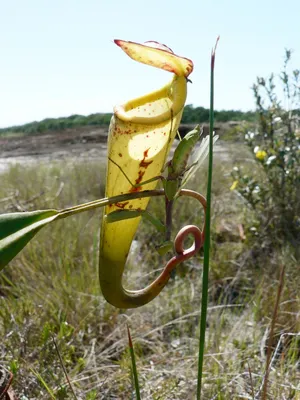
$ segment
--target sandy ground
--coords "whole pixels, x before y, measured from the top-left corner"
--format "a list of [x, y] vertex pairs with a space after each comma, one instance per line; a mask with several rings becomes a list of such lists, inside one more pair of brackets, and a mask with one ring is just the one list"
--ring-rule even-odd
[[[79, 162], [89, 160], [94, 160], [105, 159], [107, 147], [106, 143], [107, 139], [108, 128], [94, 127], [82, 127], [75, 129], [63, 130], [63, 131], [31, 136], [0, 137], [0, 172], [4, 172], [10, 166], [15, 164], [26, 165], [32, 165], [40, 162], [63, 161], [67, 162], [77, 158]], [[219, 157], [227, 159], [228, 155], [227, 149], [218, 142], [215, 150]]]
[[5, 171], [9, 166], [17, 163], [23, 165], [29, 165], [41, 162], [49, 162], [55, 160], [65, 160], [77, 158], [80, 161], [103, 158], [106, 156], [107, 128], [99, 128], [83, 127], [78, 129], [66, 130], [59, 132], [52, 132], [49, 134], [29, 136], [0, 138], [0, 171]]

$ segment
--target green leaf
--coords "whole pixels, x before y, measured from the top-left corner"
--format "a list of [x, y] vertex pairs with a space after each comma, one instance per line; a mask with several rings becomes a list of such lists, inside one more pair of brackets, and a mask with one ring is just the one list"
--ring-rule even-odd
[[166, 241], [157, 247], [156, 248], [156, 252], [157, 250], [158, 254], [162, 256], [166, 254], [170, 251], [173, 250], [174, 244], [172, 241]]
[[39, 211], [15, 213], [11, 213], [0, 215], [0, 271], [16, 256], [35, 235], [42, 227], [55, 220], [59, 214], [59, 212], [55, 210], [39, 210]]

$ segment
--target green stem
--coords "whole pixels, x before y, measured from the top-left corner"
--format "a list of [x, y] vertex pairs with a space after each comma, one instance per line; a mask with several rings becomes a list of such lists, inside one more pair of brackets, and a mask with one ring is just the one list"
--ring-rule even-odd
[[174, 200], [168, 200], [167, 196], [165, 199], [166, 209], [166, 234], [165, 239], [166, 241], [170, 241], [171, 240], [172, 224], [172, 215]]
[[197, 393], [197, 400], [201, 399], [202, 378], [203, 372], [203, 364], [205, 348], [205, 338], [208, 302], [208, 287], [209, 265], [210, 237], [210, 223], [211, 201], [212, 176], [213, 166], [213, 140], [214, 118], [214, 73], [215, 55], [216, 47], [219, 39], [218, 37], [215, 47], [212, 52], [211, 59], [211, 70], [210, 93], [210, 116], [209, 120], [210, 124], [209, 133], [210, 136], [209, 147], [208, 176], [207, 191], [207, 203], [205, 225], [206, 226], [204, 248], [204, 261], [203, 266], [202, 289], [201, 315], [200, 322], [199, 354], [198, 357], [198, 370]]
[[108, 198], [99, 199], [86, 203], [74, 206], [66, 209], [60, 210], [57, 219], [62, 219], [76, 214], [112, 204], [134, 199], [147, 197], [164, 196], [164, 189], [158, 190], [148, 190], [140, 192], [129, 193], [115, 196]]

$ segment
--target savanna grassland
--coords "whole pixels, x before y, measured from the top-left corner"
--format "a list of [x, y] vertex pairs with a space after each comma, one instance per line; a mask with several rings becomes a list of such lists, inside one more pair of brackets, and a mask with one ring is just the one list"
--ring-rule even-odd
[[[130, 326], [135, 347], [142, 399], [169, 400], [195, 399], [201, 294], [202, 253], [177, 268], [176, 274], [157, 298], [149, 304], [136, 310], [119, 310], [106, 303], [100, 292], [98, 280], [98, 253], [101, 210], [78, 215], [45, 228], [36, 237], [0, 274], [0, 362], [15, 373], [13, 387], [20, 399], [74, 399], [64, 374], [64, 365], [78, 399], [134, 399], [131, 379], [126, 324]], [[233, 167], [242, 164], [245, 170], [258, 175], [263, 174], [247, 146], [241, 141], [234, 141], [229, 134], [230, 141], [219, 140], [216, 147], [213, 183], [212, 249], [210, 274], [206, 356], [204, 362], [203, 399], [254, 399], [261, 386], [265, 371], [269, 333], [278, 291], [280, 272], [285, 265], [285, 273], [271, 345], [273, 357], [268, 384], [269, 399], [300, 399], [299, 337], [295, 334], [300, 331], [299, 265], [292, 246], [286, 243], [259, 251], [264, 245], [263, 239], [258, 243], [253, 227], [257, 227], [257, 217], [254, 211], [235, 190], [230, 190], [233, 180], [231, 174]], [[33, 165], [14, 165], [1, 174], [0, 199], [0, 212], [6, 212], [65, 207], [104, 197], [105, 163], [103, 158], [79, 159], [75, 157], [67, 162], [54, 160]], [[130, 288], [142, 288], [157, 275], [164, 261], [155, 251], [154, 245], [162, 240], [160, 236], [147, 222], [142, 222], [132, 247], [124, 285]], [[181, 199], [177, 202], [174, 223], [174, 234], [186, 223], [203, 224], [203, 214], [191, 200]], [[188, 187], [206, 194], [206, 165]], [[149, 211], [163, 218], [163, 202], [152, 198]]]

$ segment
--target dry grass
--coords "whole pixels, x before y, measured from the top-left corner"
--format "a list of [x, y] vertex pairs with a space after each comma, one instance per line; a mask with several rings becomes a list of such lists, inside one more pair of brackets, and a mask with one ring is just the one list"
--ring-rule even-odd
[[[35, 372], [39, 374], [59, 399], [72, 399], [71, 392], [66, 384], [63, 370], [53, 344], [54, 335], [78, 399], [127, 399], [134, 398], [130, 374], [130, 365], [126, 329], [126, 322], [130, 325], [136, 353], [142, 399], [194, 399], [196, 387], [202, 255], [179, 267], [175, 276], [156, 300], [138, 310], [118, 310], [106, 303], [100, 293], [97, 275], [97, 258], [100, 212], [90, 212], [57, 223], [43, 230], [32, 242], [0, 275], [0, 332], [2, 339], [0, 346], [1, 363], [15, 371], [14, 387], [17, 393], [31, 399], [51, 398]], [[228, 152], [215, 156], [214, 187], [213, 246], [210, 277], [210, 305], [208, 314], [207, 347], [204, 369], [204, 399], [251, 399], [260, 388], [265, 368], [266, 342], [278, 285], [279, 268], [282, 263], [286, 263], [286, 280], [279, 308], [274, 347], [284, 333], [270, 372], [269, 399], [300, 399], [299, 350], [300, 337], [287, 334], [300, 332], [299, 303], [300, 280], [296, 262], [290, 249], [277, 249], [268, 261], [253, 258], [245, 220], [251, 220], [251, 213], [229, 188], [231, 184], [230, 171], [236, 159], [245, 160], [248, 156], [242, 145], [232, 146], [226, 144]], [[95, 163], [66, 166], [59, 164], [41, 166], [37, 169], [15, 167], [1, 177], [0, 199], [9, 198], [0, 202], [1, 212], [27, 209], [59, 208], [103, 197], [103, 167]], [[131, 287], [141, 288], [157, 274], [162, 262], [149, 244], [154, 236], [158, 243], [162, 238], [147, 224], [142, 223], [129, 263], [125, 283]], [[201, 223], [202, 216], [190, 201], [180, 201], [177, 206], [174, 232], [185, 223]], [[205, 174], [191, 185], [205, 193]], [[163, 216], [162, 203], [155, 200], [151, 205], [152, 212]], [[239, 239], [238, 225], [243, 223], [247, 238], [244, 243]]]

